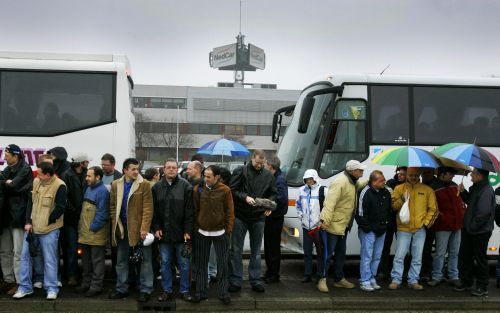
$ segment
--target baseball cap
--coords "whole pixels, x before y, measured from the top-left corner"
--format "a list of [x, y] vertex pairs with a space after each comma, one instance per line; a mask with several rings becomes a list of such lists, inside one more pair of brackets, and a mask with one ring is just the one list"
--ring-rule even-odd
[[368, 167], [367, 166], [356, 160], [351, 160], [346, 163], [346, 170], [349, 171], [360, 170], [364, 170]]
[[14, 144], [10, 144], [5, 148], [5, 152], [11, 153], [11, 154], [20, 156], [21, 154], [22, 156], [22, 151], [19, 146], [18, 146]]
[[72, 156], [71, 161], [74, 163], [80, 163], [86, 161], [92, 161], [92, 157], [91, 159], [85, 152], [78, 152]]

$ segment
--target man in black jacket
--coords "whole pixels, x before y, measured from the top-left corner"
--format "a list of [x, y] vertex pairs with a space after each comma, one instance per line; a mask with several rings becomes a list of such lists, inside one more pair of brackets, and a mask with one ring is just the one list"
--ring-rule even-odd
[[153, 225], [154, 234], [160, 241], [161, 270], [163, 294], [157, 299], [161, 301], [173, 300], [172, 273], [172, 265], [177, 261], [180, 272], [180, 291], [184, 300], [191, 302], [192, 298], [189, 293], [190, 282], [189, 279], [189, 259], [181, 254], [186, 244], [191, 240], [194, 224], [194, 212], [192, 194], [193, 188], [187, 181], [178, 175], [178, 165], [175, 159], [168, 159], [164, 165], [164, 172], [165, 176], [154, 186], [152, 190], [154, 210]]
[[20, 261], [24, 237], [24, 223], [28, 201], [31, 192], [33, 181], [33, 173], [30, 166], [25, 162], [23, 153], [17, 145], [11, 144], [5, 148], [5, 159], [7, 163], [7, 167], [3, 170], [3, 175], [5, 180], [4, 191], [4, 210], [6, 210], [6, 218], [2, 223], [6, 226], [1, 237], [0, 248], [0, 259], [4, 277], [4, 281], [8, 283], [8, 294], [13, 295], [17, 290], [17, 285], [20, 281]]
[[[496, 205], [495, 214], [495, 219], [496, 225], [500, 227], [500, 187], [497, 187], [495, 190]], [[497, 288], [500, 288], [500, 254], [497, 258], [496, 271], [496, 284]]]
[[68, 285], [73, 287], [78, 285], [78, 262], [77, 258], [78, 238], [78, 226], [84, 198], [84, 193], [87, 186], [86, 179], [87, 169], [90, 159], [87, 154], [82, 152], [75, 154], [72, 158], [71, 168], [62, 174], [61, 178], [66, 184], [68, 191], [68, 201], [64, 216], [64, 225], [62, 229], [62, 247], [65, 270], [66, 277], [68, 281]]
[[63, 147], [59, 147], [59, 146], [51, 149], [46, 152], [54, 157], [53, 164], [55, 171], [56, 176], [61, 177], [62, 177], [63, 173], [70, 169], [71, 167], [71, 163], [67, 160], [68, 154], [65, 148]]
[[248, 165], [240, 167], [234, 170], [230, 185], [233, 195], [235, 207], [235, 222], [231, 242], [232, 255], [230, 261], [230, 283], [229, 292], [235, 292], [241, 290], [243, 272], [242, 257], [245, 236], [248, 230], [250, 240], [251, 252], [251, 256], [248, 269], [250, 282], [253, 291], [260, 292], [266, 292], [261, 279], [261, 248], [265, 222], [265, 217], [270, 215], [271, 211], [262, 207], [256, 206], [256, 198], [264, 198], [275, 202], [277, 195], [277, 190], [274, 177], [271, 172], [264, 168], [265, 160], [265, 153], [261, 150], [254, 150], [251, 161]]
[[495, 206], [495, 194], [493, 188], [489, 185], [488, 176], [489, 172], [481, 169], [475, 168], [471, 174], [471, 178], [473, 183], [468, 192], [464, 190], [463, 184], [460, 185], [461, 196], [467, 207], [464, 218], [464, 226], [462, 230], [459, 256], [461, 283], [455, 287], [456, 291], [472, 290], [475, 277], [476, 280], [476, 288], [472, 291], [472, 295], [477, 296], [484, 296], [488, 294], [488, 272], [489, 274], [487, 255], [488, 242], [494, 228]]

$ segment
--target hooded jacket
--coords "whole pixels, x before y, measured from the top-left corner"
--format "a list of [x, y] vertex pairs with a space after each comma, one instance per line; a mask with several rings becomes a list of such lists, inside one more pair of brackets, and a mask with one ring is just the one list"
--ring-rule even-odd
[[455, 231], [460, 230], [463, 226], [464, 215], [466, 207], [465, 204], [457, 194], [457, 185], [453, 182], [448, 184], [440, 180], [436, 180], [431, 184], [431, 188], [435, 191], [436, 198], [439, 210], [438, 216], [432, 228], [435, 231]]
[[469, 192], [465, 191], [461, 193], [462, 198], [467, 205], [467, 209], [464, 216], [464, 228], [469, 234], [476, 235], [483, 234], [492, 232], [494, 228], [495, 208], [496, 204], [495, 197], [495, 193], [493, 189], [489, 184], [488, 180], [484, 180], [474, 184], [470, 187]]
[[58, 177], [62, 177], [63, 173], [70, 169], [71, 167], [71, 163], [67, 160], [68, 154], [65, 148], [63, 147], [55, 147], [47, 151], [47, 153], [52, 154], [55, 158], [53, 162], [55, 172]]
[[[316, 170], [312, 169], [308, 169], [304, 174], [304, 183], [306, 178], [313, 178], [315, 182], [313, 186], [306, 185], [300, 188], [300, 193], [298, 198], [296, 201], [296, 208], [298, 217], [301, 222], [303, 228], [307, 230], [311, 230], [319, 225], [321, 209], [319, 192], [321, 187], [319, 183], [319, 178]], [[324, 189], [324, 195], [326, 195], [328, 191], [326, 187]]]

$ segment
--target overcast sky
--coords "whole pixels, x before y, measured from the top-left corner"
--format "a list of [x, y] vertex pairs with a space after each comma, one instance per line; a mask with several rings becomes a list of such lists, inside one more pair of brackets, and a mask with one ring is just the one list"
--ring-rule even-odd
[[[246, 43], [253, 43], [266, 51], [266, 70], [246, 74], [246, 82], [277, 83], [279, 88], [301, 89], [314, 80], [332, 72], [359, 72], [378, 73], [389, 64], [388, 74], [483, 76], [500, 75], [500, 1], [473, 0], [377, 0], [244, 0], [243, 5], [242, 33], [246, 35]], [[132, 67], [132, 73], [136, 83], [173, 85], [212, 86], [221, 81], [228, 82], [233, 80], [232, 72], [210, 69], [207, 54], [215, 47], [233, 43], [239, 30], [239, 0], [42, 0], [0, 0], [0, 51], [35, 51], [120, 54], [128, 54]]]

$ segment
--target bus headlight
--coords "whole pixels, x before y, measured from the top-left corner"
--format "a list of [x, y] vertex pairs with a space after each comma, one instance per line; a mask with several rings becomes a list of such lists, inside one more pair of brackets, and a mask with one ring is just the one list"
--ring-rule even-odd
[[283, 227], [283, 232], [284, 232], [289, 236], [297, 238], [301, 237], [300, 236], [299, 230], [298, 228], [286, 227], [287, 226]]
[[498, 250], [499, 249], [495, 246], [492, 246], [488, 248], [488, 250], [494, 252]]

